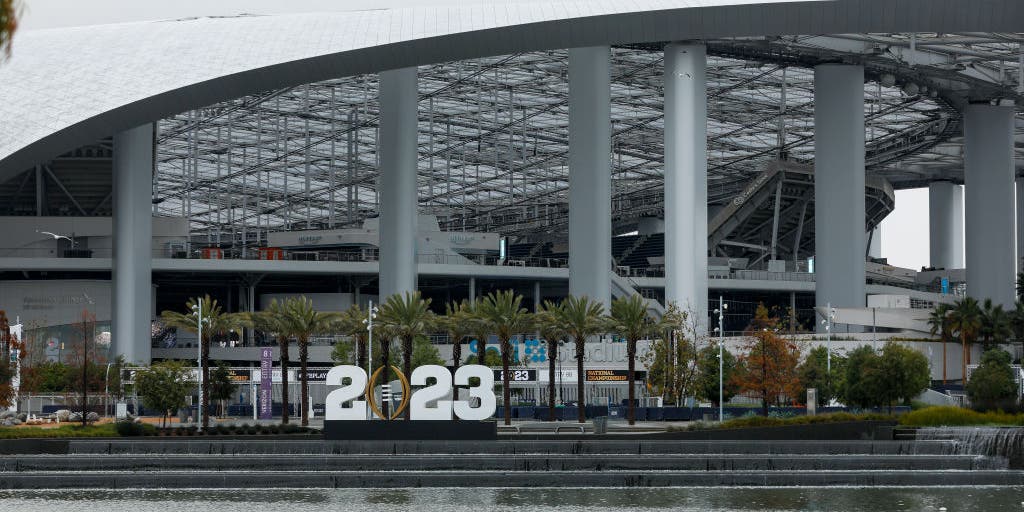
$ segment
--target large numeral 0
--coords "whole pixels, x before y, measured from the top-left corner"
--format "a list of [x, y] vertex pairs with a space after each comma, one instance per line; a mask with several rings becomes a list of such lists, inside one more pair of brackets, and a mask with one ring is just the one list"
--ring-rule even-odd
[[[453, 401], [443, 399], [452, 389], [452, 376], [448, 369], [442, 366], [432, 365], [425, 365], [415, 368], [411, 375], [410, 384], [414, 386], [426, 386], [414, 392], [411, 397], [410, 408], [410, 417], [414, 420], [452, 420]], [[427, 386], [428, 378], [433, 378], [437, 381], [431, 385]], [[428, 402], [437, 400], [435, 407], [429, 407]]]
[[470, 377], [475, 377], [479, 379], [479, 384], [469, 388], [469, 394], [471, 398], [480, 398], [480, 403], [478, 407], [472, 407], [468, 401], [456, 401], [453, 406], [454, 414], [464, 420], [484, 420], [494, 415], [496, 408], [496, 400], [493, 389], [494, 385], [494, 375], [492, 370], [486, 366], [476, 365], [467, 365], [459, 368], [454, 375], [454, 385], [459, 386], [468, 386]]
[[[365, 400], [355, 400], [365, 393], [368, 379], [364, 370], [359, 367], [350, 365], [342, 365], [331, 368], [326, 377], [326, 386], [342, 386], [327, 394], [325, 408], [325, 420], [367, 420], [366, 404]], [[349, 384], [343, 384], [346, 378], [352, 379]], [[350, 407], [345, 407], [345, 403], [352, 401]]]

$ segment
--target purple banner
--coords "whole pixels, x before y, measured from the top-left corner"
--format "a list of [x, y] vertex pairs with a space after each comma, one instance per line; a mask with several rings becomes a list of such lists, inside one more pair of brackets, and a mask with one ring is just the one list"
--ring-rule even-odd
[[272, 374], [273, 352], [273, 348], [261, 348], [261, 377], [259, 391], [259, 419], [267, 420], [272, 419]]

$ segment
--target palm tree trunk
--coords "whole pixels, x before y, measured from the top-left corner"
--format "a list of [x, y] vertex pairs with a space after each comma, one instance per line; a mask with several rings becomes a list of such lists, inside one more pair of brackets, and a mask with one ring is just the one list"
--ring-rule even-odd
[[282, 336], [278, 338], [280, 349], [280, 358], [282, 378], [282, 424], [289, 424], [290, 407], [289, 400], [289, 381], [288, 377], [289, 355], [289, 338]]
[[962, 384], [966, 390], [967, 377], [966, 373], [967, 359], [967, 350], [966, 335], [962, 333], [961, 335], [962, 345]]
[[367, 340], [364, 338], [358, 338], [357, 341], [357, 366], [364, 369], [366, 368], [368, 347], [367, 346]]
[[586, 419], [585, 410], [585, 402], [584, 395], [585, 391], [584, 372], [585, 340], [576, 339], [576, 346], [577, 370], [577, 387], [578, 419], [579, 423], [584, 423]]
[[[460, 366], [461, 354], [461, 338], [457, 339], [453, 338], [453, 370], [452, 368], [453, 381], [452, 392], [454, 401], [459, 399], [459, 386], [454, 385], [454, 376]], [[453, 421], [457, 421], [460, 419], [453, 414], [452, 419]]]
[[502, 339], [501, 344], [502, 371], [504, 424], [507, 426], [511, 424], [511, 404], [510, 381], [509, 369], [510, 367], [511, 345], [510, 340]]
[[942, 375], [942, 379], [943, 385], [947, 385], [947, 364], [946, 360], [947, 348], [947, 338], [945, 334], [943, 334], [942, 339], [943, 366]]
[[308, 426], [309, 422], [308, 413], [309, 405], [307, 368], [308, 364], [308, 339], [304, 337], [298, 339], [301, 376], [301, 407], [300, 414], [302, 426]]
[[627, 416], [629, 425], [635, 425], [635, 407], [634, 403], [635, 397], [635, 379], [634, 375], [636, 350], [636, 340], [627, 340], [628, 375], [627, 379], [628, 385], [628, 411]]
[[[402, 341], [403, 359], [403, 372], [407, 379], [410, 376], [412, 371], [411, 362], [413, 347], [413, 339], [412, 335], [407, 337], [403, 337]], [[411, 407], [406, 407], [403, 412], [403, 418], [407, 421], [411, 420]], [[403, 397], [403, 401], [407, 400], [411, 397]]]
[[477, 344], [478, 354], [478, 364], [486, 367], [486, 341], [487, 335], [482, 336], [478, 336]]
[[209, 401], [209, 353], [210, 337], [205, 337], [201, 342], [201, 362], [202, 384], [202, 397], [198, 413], [202, 418], [202, 426], [204, 430], [209, 427], [209, 418], [207, 413]]
[[548, 390], [549, 394], [548, 398], [549, 406], [549, 421], [555, 421], [555, 392], [556, 384], [555, 377], [558, 352], [558, 344], [557, 340], [548, 340], [548, 354], [547, 354], [549, 365], [549, 381]]

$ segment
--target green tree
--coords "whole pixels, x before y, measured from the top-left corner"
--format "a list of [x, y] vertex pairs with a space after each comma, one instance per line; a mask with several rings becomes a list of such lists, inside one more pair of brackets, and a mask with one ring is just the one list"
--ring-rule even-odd
[[308, 365], [308, 353], [309, 339], [315, 335], [329, 333], [335, 329], [341, 318], [341, 314], [336, 312], [320, 312], [315, 309], [311, 300], [305, 296], [288, 298], [283, 304], [281, 321], [286, 332], [295, 337], [299, 349], [301, 386], [300, 391], [300, 413], [302, 426], [308, 426], [309, 418]]
[[166, 361], [157, 363], [136, 372], [135, 377], [135, 389], [147, 407], [163, 412], [162, 425], [166, 427], [168, 415], [185, 406], [187, 397], [195, 386], [195, 382], [191, 380], [191, 368], [181, 361]]
[[[413, 350], [413, 343], [416, 337], [425, 333], [431, 324], [432, 320], [432, 314], [429, 309], [431, 300], [422, 298], [419, 291], [391, 295], [379, 308], [378, 318], [381, 326], [388, 330], [393, 336], [400, 339], [403, 358], [403, 373], [407, 376], [411, 375]], [[406, 408], [403, 415], [406, 420], [410, 420], [410, 409]]]
[[1018, 341], [1024, 341], [1024, 302], [1018, 300], [1015, 304], [1014, 310], [1010, 312], [1010, 322], [1014, 338]]
[[738, 363], [737, 359], [730, 351], [722, 349], [722, 398], [719, 397], [719, 349], [717, 345], [708, 345], [700, 350], [698, 354], [698, 363], [699, 375], [696, 389], [698, 396], [702, 399], [710, 401], [717, 406], [722, 402], [728, 402], [741, 390], [737, 381]]
[[477, 341], [477, 364], [491, 366], [485, 362], [490, 358], [487, 354], [487, 343], [490, 333], [490, 324], [487, 318], [483, 313], [483, 298], [477, 298], [476, 300], [467, 302], [467, 315], [468, 327], [471, 334]]
[[946, 362], [947, 344], [950, 337], [950, 313], [951, 309], [948, 304], [938, 304], [930, 313], [927, 321], [930, 329], [931, 336], [940, 335], [942, 346], [942, 381], [945, 385], [947, 381], [947, 364]]
[[442, 366], [446, 363], [441, 357], [438, 348], [425, 336], [421, 335], [414, 338], [413, 344], [411, 368], [415, 368], [427, 365], [437, 365]]
[[220, 415], [223, 417], [225, 413], [225, 401], [231, 399], [236, 390], [236, 384], [232, 378], [232, 372], [229, 365], [222, 361], [217, 361], [215, 366], [212, 370], [210, 376], [211, 381], [210, 386], [211, 400], [215, 400], [219, 402], [220, 408]]
[[1016, 284], [1017, 300], [1023, 302], [1024, 302], [1024, 272], [1019, 272], [1016, 277]]
[[31, 367], [22, 368], [22, 390], [27, 392], [48, 393], [60, 393], [68, 391], [69, 367], [62, 362], [52, 361], [42, 361]]
[[992, 349], [984, 352], [979, 366], [972, 373], [966, 387], [966, 392], [974, 408], [982, 410], [999, 409], [1008, 410], [1016, 406], [1018, 389], [1012, 371], [1010, 354], [1000, 349]]
[[586, 340], [602, 332], [605, 324], [602, 318], [604, 308], [602, 304], [585, 296], [577, 296], [569, 295], [562, 301], [559, 313], [567, 334], [574, 341], [577, 366], [578, 421], [582, 423], [586, 421], [585, 378], [584, 365]]
[[969, 347], [977, 335], [981, 327], [981, 311], [977, 301], [970, 296], [956, 301], [949, 314], [950, 330], [960, 338], [962, 346], [962, 382], [966, 382], [966, 368], [970, 361], [970, 352]]
[[[488, 294], [481, 305], [480, 314], [488, 321], [489, 329], [497, 335], [500, 345], [500, 351], [502, 363], [502, 375], [504, 423], [510, 426], [511, 420], [510, 371], [512, 352], [511, 340], [516, 335], [524, 332], [531, 328], [532, 322], [531, 314], [521, 306], [523, 297], [509, 290]], [[582, 371], [580, 375], [582, 380]]]
[[[500, 355], [497, 351], [491, 350], [486, 352], [485, 360], [483, 361], [482, 365], [491, 368], [496, 368], [502, 366], [502, 360]], [[481, 362], [478, 355], [468, 355], [463, 362], [463, 364], [481, 364]]]
[[807, 404], [807, 389], [814, 387], [817, 391], [817, 405], [822, 407], [826, 406], [834, 399], [839, 398], [842, 394], [843, 381], [845, 376], [846, 358], [840, 354], [833, 352], [831, 356], [831, 376], [828, 370], [829, 365], [828, 360], [829, 356], [827, 347], [819, 346], [810, 350], [802, 363], [798, 366], [797, 371], [803, 391], [803, 401]]
[[198, 331], [199, 319], [198, 313], [201, 308], [203, 327], [203, 336], [200, 340], [201, 352], [202, 400], [200, 407], [203, 412], [202, 417], [203, 428], [209, 427], [209, 420], [208, 415], [210, 395], [209, 388], [209, 372], [210, 368], [209, 353], [210, 343], [213, 337], [219, 335], [225, 335], [232, 330], [240, 330], [244, 327], [251, 325], [252, 317], [246, 313], [228, 313], [224, 311], [217, 301], [206, 295], [200, 298], [190, 298], [186, 303], [185, 307], [186, 313], [166, 310], [160, 315], [166, 325], [194, 333]]
[[870, 345], [864, 345], [849, 352], [847, 358], [843, 392], [844, 402], [848, 405], [865, 408], [878, 406], [882, 404], [883, 391], [880, 387], [883, 381], [881, 375], [883, 370], [880, 357]]
[[561, 305], [550, 301], [544, 301], [541, 310], [535, 313], [535, 324], [540, 336], [545, 342], [547, 346], [546, 356], [549, 368], [548, 396], [549, 414], [548, 421], [555, 421], [555, 408], [556, 366], [559, 355], [559, 346], [566, 336], [566, 332], [561, 319]]
[[[336, 364], [353, 364], [353, 342], [350, 340], [337, 340], [332, 348], [330, 359]], [[365, 369], [365, 365], [361, 367]]]
[[689, 320], [689, 313], [680, 309], [675, 303], [670, 303], [661, 319], [656, 326], [656, 331], [661, 335], [661, 339], [655, 339], [651, 344], [649, 349], [641, 358], [641, 362], [647, 370], [647, 380], [648, 388], [654, 393], [662, 397], [666, 404], [675, 404], [684, 388], [682, 373], [679, 369], [687, 366], [686, 360], [688, 354], [695, 353], [684, 338], [675, 336]]
[[898, 401], [909, 404], [911, 400], [925, 390], [930, 384], [930, 370], [927, 358], [919, 352], [900, 343], [890, 341], [884, 345], [881, 355], [881, 361], [883, 382], [880, 387], [883, 391], [884, 403], [888, 405], [890, 412], [893, 402]]
[[0, 310], [0, 409], [6, 408], [13, 404], [15, 399], [15, 390], [13, 385], [13, 381], [16, 371], [16, 362], [12, 360], [12, 351], [18, 348], [18, 342], [11, 333], [10, 328], [5, 311]]
[[633, 294], [627, 297], [621, 297], [613, 301], [610, 308], [609, 327], [611, 331], [618, 334], [626, 340], [626, 347], [628, 366], [628, 409], [627, 418], [630, 425], [635, 425], [635, 374], [637, 342], [648, 337], [657, 329], [654, 320], [647, 311], [647, 304], [639, 295]]
[[282, 424], [288, 424], [290, 415], [289, 374], [291, 334], [289, 331], [289, 327], [285, 322], [284, 302], [280, 302], [276, 299], [272, 299], [268, 307], [261, 311], [248, 314], [248, 320], [257, 329], [264, 332], [266, 336], [274, 338], [278, 342], [282, 385], [281, 391], [282, 407]]

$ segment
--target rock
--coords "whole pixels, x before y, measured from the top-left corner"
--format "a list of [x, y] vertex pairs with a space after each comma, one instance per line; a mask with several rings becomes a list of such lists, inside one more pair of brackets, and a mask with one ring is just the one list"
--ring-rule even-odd
[[13, 411], [6, 410], [1, 412], [0, 413], [0, 420], [2, 420], [10, 418], [15, 418], [17, 415], [17, 413]]
[[2, 426], [8, 427], [13, 426], [14, 426], [14, 423], [15, 419], [9, 417], [2, 420]]
[[88, 412], [86, 416], [86, 420], [89, 422], [95, 422], [99, 420], [100, 418], [99, 414], [95, 412]]
[[22, 421], [16, 418], [12, 418], [11, 420], [14, 426], [19, 425], [23, 423]]
[[80, 412], [74, 412], [69, 414], [67, 421], [72, 422], [81, 422], [82, 420], [82, 416]]
[[18, 419], [22, 422], [26, 422], [28, 419], [28, 415], [25, 413], [21, 413], [17, 415], [17, 419]]
[[70, 416], [72, 412], [66, 409], [62, 409], [61, 410], [57, 410], [54, 414], [59, 421], [69, 421]]

